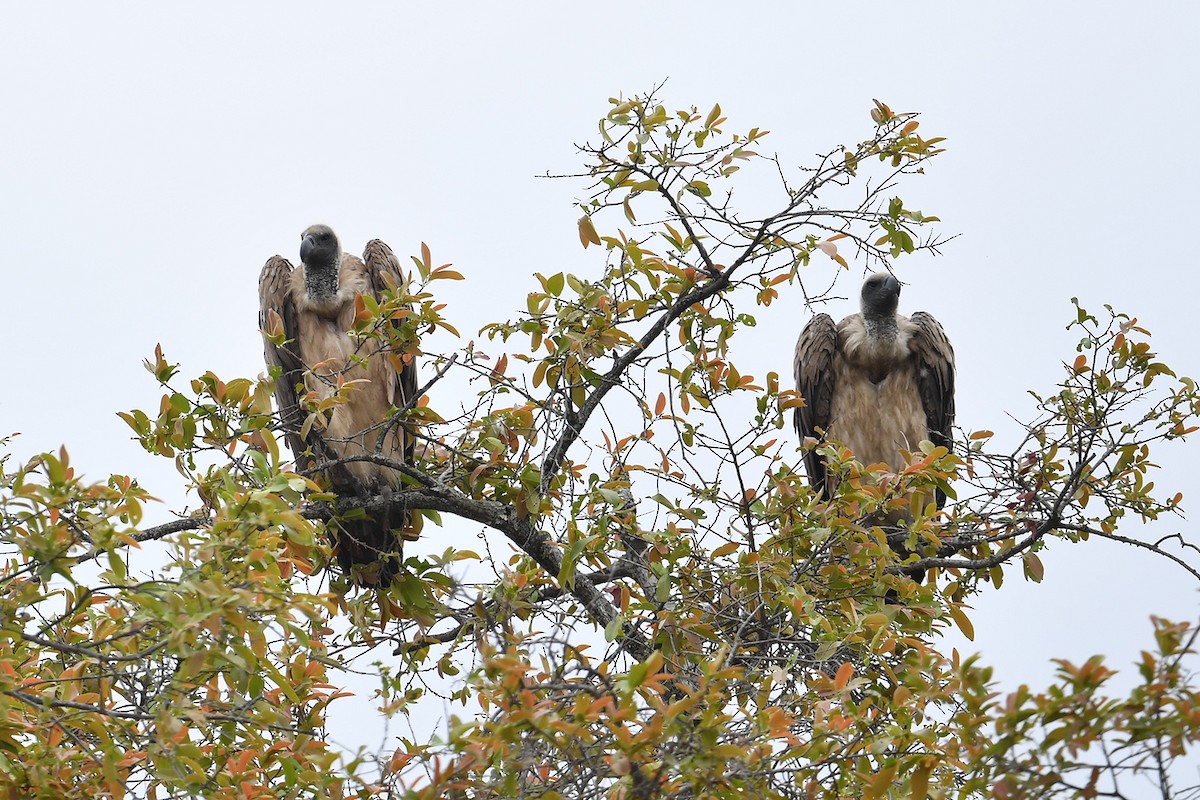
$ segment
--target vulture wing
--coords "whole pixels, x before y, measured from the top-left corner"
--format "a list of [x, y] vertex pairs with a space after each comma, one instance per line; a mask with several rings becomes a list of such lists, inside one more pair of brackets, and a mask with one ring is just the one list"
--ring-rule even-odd
[[[298, 459], [316, 443], [318, 453], [321, 444], [302, 439], [299, 432], [304, 419], [298, 401], [297, 386], [303, 386], [304, 364], [299, 352], [298, 342], [299, 332], [298, 316], [292, 292], [293, 265], [286, 259], [277, 255], [268, 260], [261, 271], [259, 282], [260, 307], [259, 326], [264, 336], [265, 360], [269, 367], [279, 367], [282, 371], [276, 382], [275, 396], [287, 445]], [[280, 333], [286, 340], [278, 346], [267, 337], [276, 338]]]
[[[391, 405], [400, 408], [417, 401], [417, 385], [416, 362], [412, 355], [407, 356], [402, 353], [389, 352], [382, 354], [385, 358], [377, 359], [382, 373], [378, 378], [383, 380], [387, 388], [387, 395]], [[375, 299], [382, 300], [384, 290], [395, 290], [403, 285], [405, 280], [398, 261], [390, 247], [379, 239], [373, 239], [366, 245], [363, 255], [363, 268]], [[415, 441], [411, 431], [407, 430], [402, 434], [405, 440], [402, 448], [405, 463], [411, 463]]]
[[[794, 359], [794, 370], [797, 390], [805, 401], [805, 406], [796, 409], [794, 419], [797, 432], [802, 441], [806, 437], [822, 439], [830, 423], [836, 375], [834, 364], [837, 348], [837, 328], [828, 314], [817, 314], [803, 329], [796, 344]], [[824, 459], [814, 450], [807, 450], [804, 454], [805, 467], [811, 485], [828, 497], [833, 487], [827, 485]]]
[[910, 349], [916, 362], [919, 389], [930, 438], [934, 444], [949, 447], [953, 444], [952, 426], [955, 414], [954, 393], [955, 369], [953, 349], [942, 327], [933, 316], [925, 312], [915, 312], [910, 319], [915, 329], [909, 340]]
[[[933, 444], [950, 448], [953, 444], [953, 425], [955, 414], [954, 388], [955, 378], [954, 354], [951, 344], [939, 322], [931, 315], [925, 312], [916, 312], [910, 318], [913, 328], [909, 340], [909, 347], [915, 362], [920, 400], [925, 414], [929, 438]], [[944, 494], [938, 491], [937, 503], [939, 509], [945, 502]]]

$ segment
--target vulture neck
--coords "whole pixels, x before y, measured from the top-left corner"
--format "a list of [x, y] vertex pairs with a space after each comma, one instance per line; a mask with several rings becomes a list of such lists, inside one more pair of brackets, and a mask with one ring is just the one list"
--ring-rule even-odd
[[328, 262], [315, 260], [311, 263], [304, 263], [305, 272], [304, 274], [306, 290], [311, 302], [318, 305], [330, 302], [335, 298], [338, 292], [339, 265], [340, 257]]
[[875, 341], [885, 341], [890, 342], [896, 340], [898, 333], [898, 322], [895, 314], [873, 315], [864, 311], [863, 318], [865, 331], [869, 339]]
[[866, 373], [872, 383], [879, 386], [897, 366], [903, 363], [906, 354], [907, 342], [901, 334], [897, 317], [894, 313], [886, 315], [870, 314], [865, 311], [862, 315], [862, 338], [848, 345], [846, 355], [849, 362]]

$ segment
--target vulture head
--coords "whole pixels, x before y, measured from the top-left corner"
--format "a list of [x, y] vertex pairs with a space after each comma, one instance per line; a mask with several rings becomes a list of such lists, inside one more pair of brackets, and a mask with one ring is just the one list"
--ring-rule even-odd
[[328, 225], [318, 224], [309, 227], [302, 234], [302, 240], [300, 250], [300, 257], [305, 266], [312, 269], [330, 269], [340, 264], [341, 256], [341, 247], [336, 235]]
[[318, 224], [309, 227], [303, 232], [300, 250], [300, 256], [304, 266], [305, 283], [310, 300], [319, 303], [331, 302], [338, 292], [338, 278], [342, 256], [341, 247], [336, 235], [328, 225]]
[[877, 319], [890, 317], [894, 316], [897, 310], [901, 286], [898, 280], [888, 273], [875, 273], [868, 277], [862, 286], [861, 295], [861, 309], [864, 317]]

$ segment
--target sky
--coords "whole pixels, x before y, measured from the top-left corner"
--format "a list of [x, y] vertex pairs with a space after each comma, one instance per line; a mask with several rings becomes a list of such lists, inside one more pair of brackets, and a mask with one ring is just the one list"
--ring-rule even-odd
[[[1027, 389], [1049, 389], [1073, 351], [1071, 296], [1090, 308], [1111, 302], [1152, 329], [1159, 354], [1182, 374], [1200, 375], [1200, 354], [1191, 341], [1197, 295], [1193, 234], [1200, 170], [1196, 150], [1199, 9], [1172, 3], [834, 4], [608, 3], [209, 3], [193, 6], [140, 3], [6, 3], [0, 35], [0, 216], [7, 228], [1, 338], [9, 365], [0, 384], [0, 434], [19, 431], [19, 456], [66, 444], [78, 469], [95, 478], [127, 472], [178, 508], [175, 472], [141, 452], [115, 411], [157, 407], [159, 392], [141, 363], [159, 343], [187, 377], [210, 369], [225, 378], [262, 372], [256, 282], [263, 261], [276, 252], [295, 260], [300, 230], [317, 221], [333, 225], [349, 252], [378, 236], [403, 258], [428, 242], [437, 263], [453, 262], [468, 280], [439, 290], [464, 335], [522, 309], [535, 272], [600, 270], [603, 256], [580, 248], [575, 227], [583, 182], [539, 177], [579, 169], [574, 145], [594, 138], [609, 97], [642, 94], [666, 79], [660, 97], [669, 108], [720, 104], [734, 129], [770, 128], [764, 147], [792, 166], [814, 163], [814, 154], [869, 136], [871, 99], [921, 114], [923, 133], [947, 137], [947, 152], [899, 190], [910, 206], [938, 215], [951, 241], [939, 255], [901, 262], [902, 310], [935, 313], [954, 341], [958, 363], [958, 424], [1013, 437], [1016, 419], [1034, 415]], [[1042, 685], [1054, 671], [1050, 658], [1109, 653], [1111, 666], [1126, 668], [1150, 642], [1149, 614], [1194, 620], [1198, 608], [1195, 581], [1148, 554], [1095, 542], [1051, 548], [1044, 584], [1011, 583], [975, 599], [976, 641], [954, 640], [962, 652], [981, 650], [1005, 686]], [[807, 311], [787, 294], [746, 337], [752, 373], [789, 372], [792, 345]], [[1196, 442], [1163, 451], [1159, 484], [1200, 496]], [[1192, 522], [1167, 521], [1154, 534], [1195, 531]], [[742, 194], [748, 205], [761, 202], [752, 179]], [[849, 301], [828, 310], [836, 316], [856, 310]]]

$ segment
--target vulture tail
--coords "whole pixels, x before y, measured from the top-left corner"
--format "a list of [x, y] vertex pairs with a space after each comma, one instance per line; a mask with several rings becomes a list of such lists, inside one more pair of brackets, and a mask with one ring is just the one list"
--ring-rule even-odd
[[337, 560], [344, 575], [354, 585], [387, 589], [399, 573], [403, 561], [402, 538], [409, 524], [408, 514], [404, 508], [393, 506], [360, 519], [342, 519], [332, 523]]

